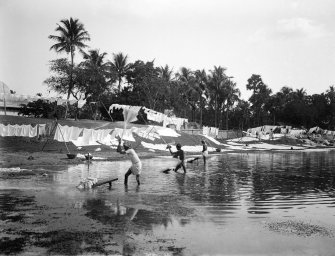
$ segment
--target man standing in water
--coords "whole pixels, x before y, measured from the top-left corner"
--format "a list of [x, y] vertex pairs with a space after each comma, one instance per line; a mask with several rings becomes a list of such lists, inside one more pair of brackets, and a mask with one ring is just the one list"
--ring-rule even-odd
[[129, 157], [132, 163], [131, 167], [128, 170], [125, 175], [124, 185], [127, 186], [128, 180], [128, 176], [131, 174], [136, 175], [136, 179], [139, 186], [140, 184], [140, 174], [142, 170], [142, 164], [137, 154], [134, 149], [131, 148], [131, 144], [126, 142], [123, 144], [123, 148], [122, 150], [121, 143], [121, 138], [119, 137], [118, 139], [119, 143], [117, 148], [117, 152], [118, 152], [121, 154], [127, 154]]
[[176, 173], [182, 166], [185, 174], [186, 173], [185, 160], [185, 156], [184, 151], [180, 148], [182, 147], [180, 143], [179, 142], [176, 146], [177, 151], [176, 152], [172, 152], [171, 150], [171, 146], [169, 145], [167, 145], [167, 147], [169, 150], [171, 154], [174, 158], [178, 158], [180, 161], [177, 165], [174, 170]]
[[208, 156], [208, 150], [207, 143], [203, 140], [201, 140], [201, 141], [203, 148], [202, 153], [204, 164], [206, 164], [206, 160]]

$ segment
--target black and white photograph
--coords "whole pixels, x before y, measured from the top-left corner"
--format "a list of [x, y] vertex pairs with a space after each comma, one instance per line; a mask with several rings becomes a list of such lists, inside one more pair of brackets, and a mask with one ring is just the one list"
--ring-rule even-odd
[[159, 256], [335, 256], [335, 1], [329, 0], [0, 0], [0, 256], [65, 256], [69, 255], [102, 256], [112, 255]]

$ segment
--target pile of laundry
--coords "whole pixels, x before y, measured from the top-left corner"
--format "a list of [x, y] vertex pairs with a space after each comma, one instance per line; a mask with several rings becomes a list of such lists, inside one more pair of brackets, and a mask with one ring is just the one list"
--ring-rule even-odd
[[182, 125], [186, 123], [188, 123], [188, 119], [175, 117], [172, 117], [145, 107], [135, 106], [123, 105], [117, 104], [113, 104], [109, 107], [109, 111], [113, 114], [114, 109], [122, 109], [125, 123], [125, 127], [128, 123], [138, 120], [138, 116], [140, 112], [140, 110], [143, 110], [146, 115], [148, 120], [154, 121], [158, 123], [163, 123], [163, 127], [167, 127], [167, 126], [172, 124], [175, 125], [177, 130], [180, 130]]
[[90, 177], [86, 178], [87, 179], [81, 181], [77, 187], [79, 189], [90, 189], [98, 182], [97, 178], [93, 178]]
[[211, 136], [213, 137], [217, 137], [219, 132], [219, 129], [214, 127], [211, 127], [203, 126], [203, 135]]

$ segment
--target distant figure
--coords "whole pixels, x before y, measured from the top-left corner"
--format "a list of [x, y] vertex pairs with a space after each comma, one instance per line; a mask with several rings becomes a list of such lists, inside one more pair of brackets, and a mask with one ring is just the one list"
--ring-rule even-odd
[[273, 136], [273, 131], [271, 128], [269, 134], [269, 139], [272, 140], [273, 140], [274, 136], [273, 138], [274, 134]]
[[122, 150], [121, 143], [121, 139], [120, 137], [118, 138], [119, 142], [117, 149], [117, 153], [118, 152], [121, 154], [126, 154], [129, 156], [132, 163], [131, 167], [128, 170], [125, 175], [124, 185], [127, 186], [128, 180], [128, 176], [131, 174], [136, 175], [136, 179], [139, 186], [140, 184], [140, 174], [142, 170], [142, 164], [137, 154], [134, 149], [131, 148], [131, 144], [126, 142], [123, 144], [123, 148]]
[[203, 140], [201, 140], [202, 146], [203, 146], [202, 153], [204, 164], [206, 164], [206, 162], [208, 155], [208, 150], [207, 143]]
[[172, 152], [171, 150], [171, 146], [169, 145], [167, 145], [167, 147], [169, 150], [171, 154], [174, 158], [178, 158], [180, 160], [176, 167], [175, 167], [174, 171], [177, 172], [182, 166], [185, 174], [186, 173], [185, 160], [185, 156], [184, 151], [180, 148], [182, 147], [181, 144], [178, 143], [176, 146], [177, 151], [176, 152]]

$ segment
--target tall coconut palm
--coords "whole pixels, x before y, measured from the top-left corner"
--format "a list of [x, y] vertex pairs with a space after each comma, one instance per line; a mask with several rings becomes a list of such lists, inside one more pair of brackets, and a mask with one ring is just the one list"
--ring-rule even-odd
[[[85, 29], [83, 24], [77, 19], [73, 19], [72, 16], [70, 19], [66, 19], [60, 20], [61, 24], [57, 24], [55, 31], [59, 33], [59, 35], [49, 35], [49, 39], [57, 42], [49, 48], [50, 50], [54, 50], [58, 53], [65, 52], [70, 55], [71, 61], [71, 68], [69, 80], [69, 84], [67, 96], [68, 101], [70, 96], [74, 85], [73, 80], [73, 76], [74, 58], [75, 52], [78, 48], [81, 52], [81, 50], [88, 46], [83, 42], [89, 41], [90, 37], [88, 33]], [[65, 116], [66, 119], [68, 108], [68, 103], [67, 106]]]
[[111, 66], [113, 70], [117, 73], [118, 83], [118, 91], [119, 95], [121, 91], [121, 85], [123, 77], [125, 77], [127, 72], [130, 68], [130, 65], [127, 63], [128, 57], [127, 55], [123, 55], [123, 53], [119, 53], [117, 54], [113, 54], [113, 61], [111, 62]]
[[209, 83], [211, 94], [214, 99], [215, 117], [215, 127], [219, 126], [218, 125], [218, 110], [219, 106], [218, 101], [219, 94], [225, 89], [225, 84], [228, 80], [228, 78], [226, 74], [225, 75], [226, 68], [224, 68], [220, 66], [214, 66], [214, 70], [210, 70], [211, 75], [210, 78], [210, 83]]

